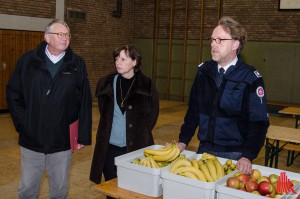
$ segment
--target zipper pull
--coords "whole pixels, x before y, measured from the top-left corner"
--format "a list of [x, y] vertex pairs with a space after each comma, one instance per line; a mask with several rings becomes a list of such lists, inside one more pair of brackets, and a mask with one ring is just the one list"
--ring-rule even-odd
[[50, 95], [49, 94], [51, 90], [52, 89], [49, 89], [46, 94], [46, 95]]

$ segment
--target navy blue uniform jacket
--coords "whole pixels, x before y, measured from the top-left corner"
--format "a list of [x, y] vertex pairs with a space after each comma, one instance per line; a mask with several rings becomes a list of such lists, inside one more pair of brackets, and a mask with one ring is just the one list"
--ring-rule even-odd
[[221, 84], [218, 89], [215, 79], [217, 70], [217, 63], [213, 61], [206, 62], [199, 67], [193, 84], [191, 89], [187, 113], [186, 113], [179, 137], [179, 141], [188, 144], [193, 136], [197, 127], [199, 127], [198, 138], [201, 144], [212, 146], [216, 151], [231, 152], [241, 152], [243, 157], [247, 158], [251, 161], [256, 158], [264, 142], [269, 123], [266, 105], [266, 97], [263, 79], [255, 68], [242, 62], [241, 58], [239, 57], [237, 64], [228, 68]]

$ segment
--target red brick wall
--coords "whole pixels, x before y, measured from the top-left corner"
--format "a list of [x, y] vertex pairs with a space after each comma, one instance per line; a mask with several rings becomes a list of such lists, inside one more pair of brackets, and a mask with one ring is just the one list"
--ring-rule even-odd
[[99, 1], [94, 0], [92, 1], [72, 0], [66, 0], [65, 2], [66, 14], [68, 9], [76, 9], [87, 13], [87, 20], [85, 21], [76, 19], [66, 19], [71, 29], [72, 35], [71, 46], [75, 52], [76, 52], [85, 59], [88, 69], [92, 93], [94, 95], [96, 85], [99, 78], [114, 70], [114, 63], [112, 57], [112, 51], [117, 47], [121, 45], [133, 42], [133, 30], [134, 25], [132, 22], [134, 18], [134, 13], [133, 0], [123, 0], [122, 7], [122, 16], [119, 18], [112, 17], [112, 12], [116, 10], [116, 1], [109, 0]]
[[[300, 38], [299, 34], [300, 30], [300, 10], [289, 11], [291, 10], [279, 11], [278, 8], [279, 0], [242, 0], [222, 0], [221, 11], [221, 16], [227, 15], [233, 17], [245, 25], [249, 35], [249, 40], [256, 41], [270, 41], [293, 42], [300, 42]], [[135, 0], [135, 38], [154, 38], [155, 16], [155, 5], [156, 1]], [[202, 0], [189, 0], [188, 15], [188, 39], [199, 39], [199, 35], [201, 15], [201, 4]], [[204, 17], [203, 38], [206, 39], [210, 38], [210, 35], [218, 20], [218, 0], [204, 0], [204, 6], [205, 10]], [[184, 39], [185, 4], [185, 0], [173, 0], [174, 4], [173, 39]], [[159, 23], [158, 34], [160, 38], [169, 38], [170, 14], [170, 0], [159, 0]]]
[[16, 15], [21, 16], [34, 17], [47, 18], [52, 17], [52, 19], [55, 15], [55, 9], [56, 1], [54, 0], [29, 0], [31, 1], [25, 0], [1, 0], [0, 5], [0, 13], [3, 14]]

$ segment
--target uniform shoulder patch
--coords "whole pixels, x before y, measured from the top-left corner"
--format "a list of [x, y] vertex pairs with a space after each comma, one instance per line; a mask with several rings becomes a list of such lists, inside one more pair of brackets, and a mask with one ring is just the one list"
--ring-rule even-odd
[[258, 78], [262, 77], [258, 71], [256, 71], [258, 70], [254, 71], [254, 73], [257, 77]]

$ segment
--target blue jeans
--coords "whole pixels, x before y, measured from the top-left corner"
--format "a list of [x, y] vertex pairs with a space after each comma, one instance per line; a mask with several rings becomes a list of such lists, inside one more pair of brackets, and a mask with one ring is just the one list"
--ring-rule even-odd
[[46, 169], [49, 180], [49, 198], [54, 199], [63, 199], [67, 198], [68, 186], [68, 182], [71, 160], [72, 155], [71, 150], [64, 151], [51, 154], [46, 154], [33, 151], [27, 149], [21, 146], [21, 178], [18, 190], [19, 199], [37, 199], [38, 197], [40, 183], [45, 169]]
[[242, 154], [241, 152], [230, 152], [216, 151], [209, 147], [199, 145], [198, 152], [196, 153], [201, 154], [204, 152], [215, 155], [216, 156], [228, 159], [235, 160], [239, 160], [241, 158]]

